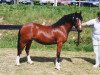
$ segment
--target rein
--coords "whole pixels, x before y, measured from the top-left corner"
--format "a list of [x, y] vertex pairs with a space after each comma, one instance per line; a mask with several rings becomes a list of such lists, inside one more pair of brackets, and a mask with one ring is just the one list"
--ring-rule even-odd
[[[80, 42], [80, 31], [76, 31], [79, 33], [77, 33], [77, 37], [76, 46], [79, 46]], [[75, 26], [76, 24], [74, 19], [73, 17], [72, 25]]]
[[78, 32], [77, 41], [76, 45], [79, 46], [80, 42], [80, 32]]
[[[80, 42], [80, 32], [78, 30], [77, 33], [78, 31], [77, 36], [76, 46], [79, 46]], [[75, 24], [76, 26], [75, 21], [71, 22], [74, 24], [71, 25], [75, 26]]]

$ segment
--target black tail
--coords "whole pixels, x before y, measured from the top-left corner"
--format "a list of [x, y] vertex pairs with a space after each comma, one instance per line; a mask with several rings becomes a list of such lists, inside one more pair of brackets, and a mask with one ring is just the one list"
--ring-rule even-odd
[[20, 46], [20, 31], [19, 29], [18, 36], [17, 46], [17, 50], [19, 50]]
[[17, 50], [20, 50], [20, 37], [21, 37], [20, 33], [20, 29], [19, 28], [18, 37], [17, 46]]

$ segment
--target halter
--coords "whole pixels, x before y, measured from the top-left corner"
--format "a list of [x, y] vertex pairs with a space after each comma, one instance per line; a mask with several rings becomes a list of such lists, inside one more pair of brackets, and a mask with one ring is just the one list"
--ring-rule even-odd
[[78, 34], [76, 45], [78, 46], [80, 42], [80, 33], [81, 31], [77, 29], [76, 22], [79, 18], [74, 16], [73, 16], [72, 20], [72, 24], [75, 28], [77, 30]]
[[74, 16], [73, 15], [72, 22], [72, 26], [74, 26], [77, 30], [79, 33], [80, 31], [79, 32], [77, 28], [77, 24], [76, 23], [79, 18]]

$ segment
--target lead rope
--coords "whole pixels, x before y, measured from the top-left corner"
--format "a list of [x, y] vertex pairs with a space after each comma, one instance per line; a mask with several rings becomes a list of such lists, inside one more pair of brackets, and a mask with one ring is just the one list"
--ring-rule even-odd
[[79, 46], [80, 42], [80, 32], [78, 32], [77, 43], [76, 45]]

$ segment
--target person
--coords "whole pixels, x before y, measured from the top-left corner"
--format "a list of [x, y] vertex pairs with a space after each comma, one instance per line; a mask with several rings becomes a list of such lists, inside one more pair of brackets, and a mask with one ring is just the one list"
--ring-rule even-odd
[[82, 26], [89, 26], [93, 25], [92, 39], [92, 42], [95, 55], [95, 65], [92, 67], [96, 67], [95, 68], [100, 66], [100, 12], [98, 12], [97, 15], [97, 17], [88, 21], [84, 23], [82, 23]]

